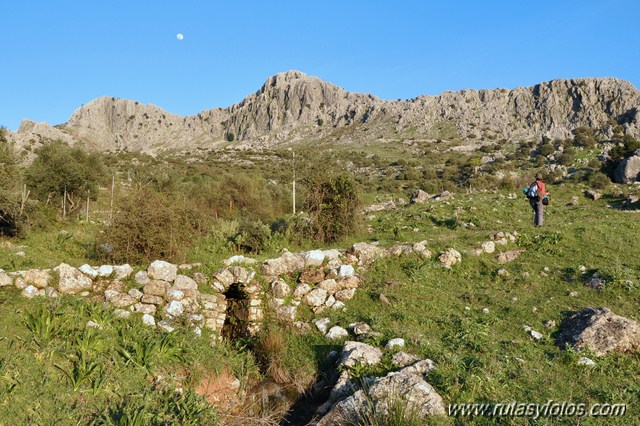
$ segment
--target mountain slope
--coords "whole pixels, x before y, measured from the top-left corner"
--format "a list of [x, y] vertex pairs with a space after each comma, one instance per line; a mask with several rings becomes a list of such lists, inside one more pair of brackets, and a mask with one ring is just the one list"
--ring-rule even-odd
[[[571, 130], [583, 126], [606, 130], [613, 122], [623, 125], [627, 133], [637, 137], [640, 133], [638, 110], [640, 106], [640, 92], [629, 82], [613, 78], [563, 79], [515, 89], [465, 90], [401, 101], [384, 101], [372, 95], [349, 92], [339, 87], [297, 71], [291, 71], [271, 76], [260, 89], [237, 104], [225, 109], [211, 109], [192, 116], [183, 117], [169, 113], [158, 107], [122, 99], [103, 97], [92, 101], [76, 110], [67, 123], [56, 129], [49, 127], [41, 139], [60, 137], [70, 138], [93, 149], [104, 151], [126, 150], [153, 153], [165, 150], [183, 150], [198, 147], [216, 148], [233, 139], [241, 142], [264, 146], [304, 138], [321, 138], [329, 137], [357, 142], [385, 137], [391, 132], [395, 138], [408, 137], [427, 139], [454, 138], [460, 141], [478, 140], [539, 138], [543, 135], [562, 138], [570, 136]], [[23, 146], [32, 139], [39, 125], [26, 126], [9, 137]], [[358, 123], [367, 123], [366, 128], [355, 132]]]

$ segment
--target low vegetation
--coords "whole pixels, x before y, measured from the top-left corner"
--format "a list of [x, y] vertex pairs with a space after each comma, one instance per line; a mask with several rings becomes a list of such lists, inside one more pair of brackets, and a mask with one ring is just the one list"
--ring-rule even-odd
[[[611, 184], [612, 168], [637, 149], [637, 142], [614, 128], [612, 140], [598, 140], [593, 129], [577, 129], [573, 139], [513, 142], [493, 140], [479, 152], [459, 153], [451, 141], [401, 141], [394, 146], [373, 144], [359, 150], [329, 144], [300, 151], [294, 165], [290, 151], [274, 149], [255, 153], [230, 149], [193, 159], [167, 155], [154, 158], [132, 153], [91, 155], [57, 142], [39, 150], [32, 165], [24, 166], [3, 139], [0, 144], [0, 221], [1, 229], [0, 268], [9, 271], [69, 264], [129, 263], [138, 267], [158, 258], [177, 262], [202, 262], [201, 271], [212, 272], [230, 255], [249, 254], [260, 259], [276, 256], [280, 251], [347, 246], [356, 241], [379, 241], [381, 245], [427, 240], [434, 255], [452, 246], [463, 254], [463, 263], [446, 270], [435, 260], [414, 255], [382, 260], [363, 272], [365, 285], [343, 311], [324, 312], [335, 325], [366, 321], [378, 334], [367, 341], [378, 346], [397, 336], [407, 341], [406, 351], [435, 362], [437, 369], [426, 378], [448, 403], [568, 400], [588, 403], [611, 402], [628, 404], [627, 416], [609, 422], [622, 425], [639, 416], [638, 354], [607, 355], [601, 358], [556, 347], [554, 337], [566, 313], [588, 306], [605, 306], [636, 321], [640, 272], [636, 259], [640, 244], [636, 209], [622, 209], [636, 188]], [[259, 336], [210, 346], [210, 337], [185, 328], [168, 334], [118, 317], [91, 301], [65, 297], [58, 300], [25, 300], [14, 290], [0, 291], [0, 312], [6, 323], [0, 334], [0, 418], [20, 424], [234, 424], [277, 424], [298, 396], [314, 393], [313, 383], [331, 376], [334, 366], [327, 354], [341, 347], [314, 331], [304, 335], [268, 316], [266, 330]], [[239, 379], [243, 395], [261, 395], [266, 383], [276, 383], [285, 399], [248, 399], [233, 412], [217, 410], [194, 391], [204, 376], [227, 373]], [[531, 210], [520, 191], [538, 170], [544, 172], [551, 196], [544, 228], [531, 227]], [[517, 260], [502, 266], [493, 255], [472, 256], [468, 253], [497, 232], [515, 232], [519, 237], [507, 247], [526, 250]], [[362, 206], [405, 198], [416, 188], [432, 194], [450, 190], [454, 198], [362, 215]], [[434, 424], [520, 424], [521, 418], [440, 418]], [[365, 413], [369, 424], [402, 424], [403, 407], [398, 405], [387, 418], [377, 418], [375, 410]], [[380, 375], [392, 370], [389, 351], [379, 367], [355, 369], [355, 376]], [[583, 278], [597, 272], [607, 284], [599, 291], [583, 285]], [[297, 215], [292, 215], [292, 178], [297, 175]], [[545, 335], [541, 341], [533, 341], [523, 328], [529, 326]], [[596, 189], [604, 196], [596, 202], [581, 195], [588, 189]], [[581, 355], [597, 360], [595, 368], [577, 364]], [[576, 418], [558, 418], [556, 424], [575, 424]], [[300, 319], [311, 320], [314, 313], [300, 310]], [[598, 424], [598, 419], [583, 418], [579, 424]]]

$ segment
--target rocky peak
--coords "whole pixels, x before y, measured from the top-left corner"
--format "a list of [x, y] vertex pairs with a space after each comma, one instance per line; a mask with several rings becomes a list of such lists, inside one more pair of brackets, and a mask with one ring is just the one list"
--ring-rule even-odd
[[52, 127], [45, 123], [24, 122], [19, 131], [8, 136], [24, 144], [47, 139], [60, 139], [83, 144], [90, 148], [103, 151], [125, 150], [152, 153], [167, 150], [186, 150], [198, 147], [214, 148], [226, 144], [231, 140], [265, 146], [307, 138], [319, 139], [328, 137], [348, 143], [384, 138], [399, 139], [406, 137], [424, 140], [455, 140], [473, 147], [480, 141], [538, 139], [543, 135], [552, 138], [568, 138], [576, 127], [604, 128], [612, 120], [624, 126], [626, 133], [636, 137], [640, 136], [637, 111], [640, 107], [640, 92], [629, 82], [613, 78], [558, 79], [533, 86], [507, 89], [449, 91], [435, 96], [424, 95], [407, 101], [384, 101], [372, 95], [349, 92], [339, 87], [298, 71], [287, 71], [268, 78], [260, 89], [232, 107], [207, 110], [195, 115], [184, 117], [166, 112], [159, 107], [124, 99], [101, 97], [90, 102], [75, 111], [66, 125]]

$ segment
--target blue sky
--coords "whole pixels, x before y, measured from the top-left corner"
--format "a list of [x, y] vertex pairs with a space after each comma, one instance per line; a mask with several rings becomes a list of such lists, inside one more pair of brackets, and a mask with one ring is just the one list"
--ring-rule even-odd
[[[273, 1], [110, 0], [57, 1], [3, 0], [0, 4], [0, 55], [0, 124], [15, 131], [23, 118], [55, 124], [65, 123], [76, 108], [100, 96], [113, 96], [154, 104], [176, 114], [189, 115], [210, 108], [230, 106], [257, 90], [270, 75], [294, 68], [352, 91], [370, 93], [385, 99], [411, 98], [423, 94], [433, 95], [449, 90], [528, 86], [556, 78], [619, 77], [640, 86], [640, 3], [634, 0], [570, 1], [437, 1], [379, 0]], [[178, 33], [185, 34], [182, 42], [175, 37]]]

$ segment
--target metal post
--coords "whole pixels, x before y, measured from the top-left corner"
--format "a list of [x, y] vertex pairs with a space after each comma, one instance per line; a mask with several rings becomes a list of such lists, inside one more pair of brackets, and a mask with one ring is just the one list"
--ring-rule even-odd
[[292, 196], [293, 212], [294, 217], [296, 213], [296, 187], [295, 166], [295, 151], [291, 147], [292, 153], [292, 173], [293, 177], [292, 186]]
[[90, 190], [88, 190], [87, 198], [86, 213], [86, 221], [88, 224], [89, 220], [89, 212], [90, 194]]

